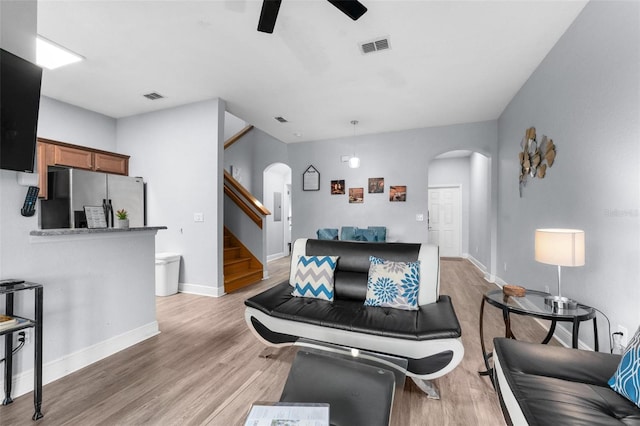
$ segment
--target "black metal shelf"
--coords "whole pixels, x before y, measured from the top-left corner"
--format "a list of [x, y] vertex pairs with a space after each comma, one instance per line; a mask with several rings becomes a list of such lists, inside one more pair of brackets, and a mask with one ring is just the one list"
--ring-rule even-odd
[[[13, 368], [13, 334], [22, 330], [30, 328], [34, 328], [34, 404], [34, 412], [32, 419], [37, 420], [43, 417], [41, 410], [42, 400], [42, 346], [43, 342], [42, 333], [43, 295], [43, 285], [29, 282], [22, 282], [20, 283], [0, 286], [0, 295], [5, 295], [5, 314], [18, 319], [19, 323], [0, 330], [0, 336], [5, 336], [4, 389], [5, 397], [2, 402], [2, 405], [8, 405], [14, 401], [11, 397]], [[16, 315], [14, 315], [14, 297], [16, 293], [25, 290], [34, 290], [34, 300], [35, 318], [32, 319]]]

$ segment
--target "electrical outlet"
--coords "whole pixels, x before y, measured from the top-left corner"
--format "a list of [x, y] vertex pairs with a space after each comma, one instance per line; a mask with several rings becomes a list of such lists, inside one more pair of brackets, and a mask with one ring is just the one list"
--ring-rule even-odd
[[194, 222], [204, 222], [204, 217], [203, 213], [194, 213]]
[[25, 344], [29, 344], [31, 339], [30, 338], [30, 329], [26, 329], [22, 330], [18, 333], [13, 336], [16, 336], [16, 344], [19, 344], [19, 340], [21, 337], [21, 335], [24, 335], [24, 340]]
[[546, 293], [550, 293], [550, 290], [548, 285], [545, 285], [544, 288], [544, 290]]
[[424, 221], [424, 215], [419, 213], [420, 214], [416, 214], [416, 221]]
[[626, 348], [628, 341], [629, 337], [628, 330], [627, 328], [621, 325], [618, 325], [618, 332], [622, 333], [622, 335], [620, 341], [621, 345]]

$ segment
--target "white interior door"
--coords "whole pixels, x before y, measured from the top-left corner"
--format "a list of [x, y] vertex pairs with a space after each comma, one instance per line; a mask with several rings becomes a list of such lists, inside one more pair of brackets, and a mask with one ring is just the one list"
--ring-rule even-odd
[[428, 233], [429, 243], [440, 246], [440, 257], [461, 257], [461, 188], [458, 186], [451, 187], [430, 187], [428, 191], [429, 217], [429, 228]]

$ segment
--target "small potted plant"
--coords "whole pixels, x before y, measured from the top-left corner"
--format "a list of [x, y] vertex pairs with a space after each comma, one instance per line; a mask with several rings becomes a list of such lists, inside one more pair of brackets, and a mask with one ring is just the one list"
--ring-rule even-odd
[[128, 214], [126, 210], [125, 209], [121, 209], [116, 211], [117, 220], [115, 224], [114, 224], [116, 228], [128, 229], [129, 227], [129, 223]]

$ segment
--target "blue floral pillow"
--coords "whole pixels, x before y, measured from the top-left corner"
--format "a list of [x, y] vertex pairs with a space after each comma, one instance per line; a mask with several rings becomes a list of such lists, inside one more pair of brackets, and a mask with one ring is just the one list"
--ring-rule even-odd
[[373, 306], [388, 307], [406, 310], [418, 310], [418, 293], [420, 281], [420, 261], [410, 262], [400, 262], [388, 261], [374, 256], [370, 256], [370, 268], [369, 270], [365, 306]]
[[623, 355], [620, 363], [615, 373], [608, 382], [609, 386], [618, 393], [633, 402], [636, 406], [640, 407], [640, 326], [629, 343]]

